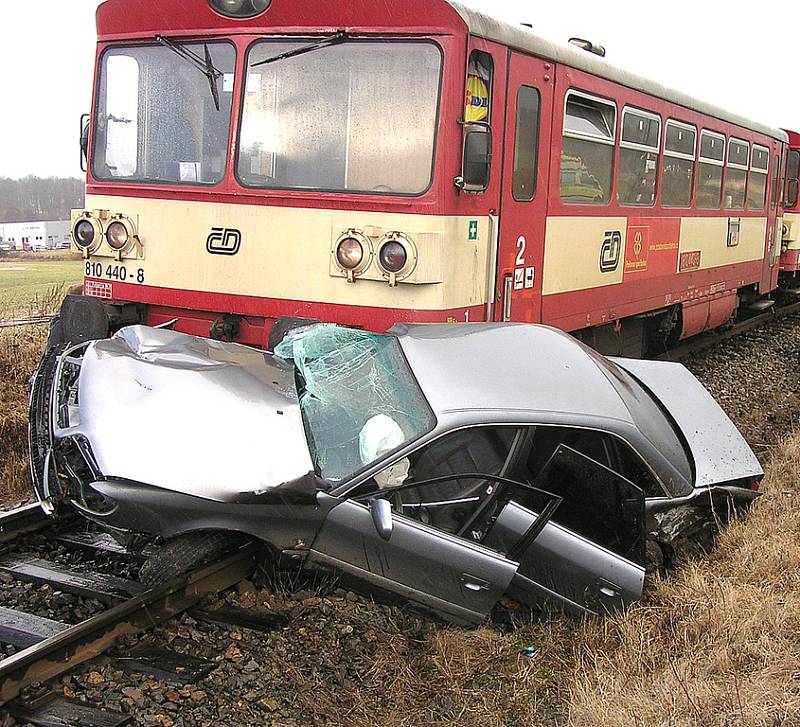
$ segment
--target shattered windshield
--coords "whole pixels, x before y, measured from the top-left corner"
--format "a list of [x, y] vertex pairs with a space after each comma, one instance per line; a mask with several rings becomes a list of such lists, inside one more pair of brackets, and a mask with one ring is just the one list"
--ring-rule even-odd
[[404, 357], [398, 342], [394, 337], [330, 325], [321, 324], [291, 331], [275, 349], [276, 356], [293, 362], [297, 371], [299, 399], [309, 446], [317, 474], [327, 480], [336, 482], [346, 479], [384, 455], [419, 437], [433, 428], [435, 419]]

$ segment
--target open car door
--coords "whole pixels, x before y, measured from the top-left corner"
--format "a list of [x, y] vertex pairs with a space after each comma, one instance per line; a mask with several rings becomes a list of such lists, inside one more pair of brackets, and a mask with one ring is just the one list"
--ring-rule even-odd
[[[538, 606], [544, 601], [555, 602], [572, 610], [600, 613], [619, 609], [640, 598], [644, 581], [645, 513], [645, 497], [641, 489], [618, 473], [565, 445], [559, 446], [536, 477], [535, 486], [560, 496], [563, 501], [557, 512], [535, 539], [509, 552], [520, 564], [509, 590], [509, 595], [525, 603]], [[484, 542], [492, 548], [498, 538], [511, 542], [545, 504], [533, 493], [527, 498], [525, 511], [501, 512]]]
[[[484, 504], [491, 501], [500, 481], [524, 487], [494, 475], [473, 473], [445, 476], [414, 483], [359, 500], [344, 499], [332, 507], [311, 547], [306, 567], [325, 566], [341, 571], [363, 589], [393, 594], [409, 601], [450, 621], [473, 624], [482, 622], [509, 587], [519, 564], [503, 553], [487, 547], [471, 534], [450, 532], [432, 523], [439, 522], [437, 515], [424, 514], [448, 509], [469, 507], [473, 511], [483, 511]], [[544, 505], [540, 514], [534, 514], [526, 528], [527, 537], [534, 537], [545, 525], [561, 499], [538, 493]], [[449, 483], [473, 493], [467, 499], [454, 494], [451, 486], [449, 496], [442, 497], [442, 487]], [[394, 512], [389, 511], [388, 500], [393, 502]], [[321, 493], [320, 498], [332, 497]]]

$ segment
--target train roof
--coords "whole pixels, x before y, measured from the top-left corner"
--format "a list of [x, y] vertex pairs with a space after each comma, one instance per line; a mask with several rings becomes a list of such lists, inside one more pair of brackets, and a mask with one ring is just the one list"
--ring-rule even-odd
[[98, 36], [102, 40], [129, 40], [156, 33], [175, 34], [263, 33], [278, 29], [282, 32], [300, 33], [309, 26], [321, 30], [374, 27], [383, 32], [395, 27], [399, 32], [457, 32], [465, 26], [470, 34], [506, 45], [606, 79], [784, 142], [788, 140], [786, 132], [748, 119], [615, 66], [598, 56], [572, 45], [548, 40], [525, 27], [507, 23], [451, 0], [394, 0], [390, 3], [376, 3], [372, 0], [350, 0], [340, 3], [317, 0], [273, 0], [266, 13], [248, 20], [226, 19], [211, 10], [206, 2], [160, 2], [144, 3], [139, 0], [106, 0], [97, 7]]
[[586, 72], [677, 104], [690, 109], [769, 136], [784, 142], [789, 141], [785, 131], [746, 118], [621, 68], [615, 66], [602, 57], [569, 44], [558, 43], [540, 36], [525, 26], [519, 26], [504, 22], [456, 2], [447, 0], [463, 19], [471, 34], [525, 51]]

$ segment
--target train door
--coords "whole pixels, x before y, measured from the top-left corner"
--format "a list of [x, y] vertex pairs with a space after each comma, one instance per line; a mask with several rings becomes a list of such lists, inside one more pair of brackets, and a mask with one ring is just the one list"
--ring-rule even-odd
[[768, 199], [766, 235], [762, 271], [762, 279], [760, 285], [760, 293], [765, 294], [777, 287], [777, 281], [779, 269], [778, 263], [780, 254], [782, 233], [782, 227], [777, 227], [777, 216], [781, 214], [781, 198], [783, 186], [781, 182], [782, 174], [782, 158], [781, 147], [777, 146], [777, 152], [772, 153], [773, 159], [767, 198]]
[[500, 304], [495, 307], [495, 320], [509, 320], [531, 322], [541, 322], [542, 267], [543, 263], [548, 191], [552, 109], [554, 92], [554, 69], [551, 63], [511, 51], [509, 62], [507, 105], [505, 128], [498, 254], [496, 299]]

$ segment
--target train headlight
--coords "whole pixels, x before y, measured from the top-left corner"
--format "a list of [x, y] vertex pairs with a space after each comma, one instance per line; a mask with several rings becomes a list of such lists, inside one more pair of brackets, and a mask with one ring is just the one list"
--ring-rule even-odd
[[272, 0], [209, 0], [209, 4], [213, 10], [229, 18], [250, 18], [260, 14], [268, 9]]
[[393, 240], [384, 244], [380, 249], [379, 258], [381, 266], [386, 272], [396, 274], [400, 272], [406, 265], [408, 261], [408, 255], [402, 244]]
[[83, 249], [87, 249], [91, 248], [97, 236], [94, 224], [87, 219], [82, 219], [76, 223], [73, 233], [74, 240], [77, 246]]
[[350, 228], [343, 233], [335, 240], [331, 250], [333, 264], [341, 272], [345, 274], [349, 281], [353, 282], [356, 276], [364, 272], [369, 266], [374, 256], [372, 244], [362, 231]]
[[417, 265], [418, 256], [417, 249], [413, 241], [404, 233], [395, 231], [385, 235], [380, 242], [378, 248], [378, 266], [382, 272], [389, 279], [389, 283], [392, 287], [399, 281], [406, 279], [413, 273]]
[[130, 235], [126, 225], [119, 221], [113, 221], [108, 227], [106, 231], [106, 239], [110, 247], [116, 251], [123, 250], [128, 244], [130, 240]]
[[346, 237], [338, 243], [336, 251], [336, 257], [339, 264], [344, 270], [355, 270], [360, 266], [364, 259], [364, 249], [361, 243], [355, 237]]

